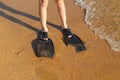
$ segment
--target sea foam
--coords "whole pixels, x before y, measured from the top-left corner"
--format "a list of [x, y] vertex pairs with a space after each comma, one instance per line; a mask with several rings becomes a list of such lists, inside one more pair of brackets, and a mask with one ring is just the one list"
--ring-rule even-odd
[[120, 25], [119, 27], [120, 23], [120, 8], [119, 4], [120, 6], [119, 0], [105, 0], [107, 1], [103, 0], [75, 0], [75, 4], [81, 6], [81, 8], [85, 9], [86, 10], [85, 15], [85, 19], [86, 25], [87, 23], [90, 27], [90, 29], [92, 29], [95, 33], [97, 35], [102, 39], [104, 39], [108, 42], [111, 47], [112, 50], [116, 51], [120, 51]]

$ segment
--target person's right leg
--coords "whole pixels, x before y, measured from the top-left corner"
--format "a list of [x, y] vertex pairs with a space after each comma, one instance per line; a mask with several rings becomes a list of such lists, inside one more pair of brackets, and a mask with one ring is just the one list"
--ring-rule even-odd
[[50, 0], [40, 0], [40, 7], [39, 5], [40, 11], [40, 16], [42, 29], [42, 37], [40, 37], [44, 40], [48, 40], [48, 34], [47, 21], [47, 11], [48, 1]]
[[41, 21], [42, 29], [44, 32], [48, 32], [47, 23], [47, 11], [48, 1], [50, 0], [40, 0], [40, 17]]

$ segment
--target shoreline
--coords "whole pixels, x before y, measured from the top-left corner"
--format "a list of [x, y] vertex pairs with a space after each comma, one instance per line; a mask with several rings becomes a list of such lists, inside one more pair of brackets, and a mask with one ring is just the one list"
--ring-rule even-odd
[[[119, 35], [119, 31], [117, 31], [118, 28], [119, 30], [119, 27], [116, 27], [120, 24], [116, 25], [115, 26], [115, 22], [117, 22], [120, 20], [116, 21], [113, 22], [112, 20], [116, 19], [116, 20], [119, 18], [115, 17], [117, 18], [113, 17], [115, 18], [111, 17], [114, 16], [118, 15], [116, 11], [114, 12], [114, 9], [111, 8], [114, 7], [116, 3], [116, 5], [117, 7], [118, 5], [116, 1], [115, 4], [113, 5], [111, 5], [112, 4], [108, 1], [105, 2], [109, 4], [109, 5], [105, 5], [105, 3], [103, 3], [103, 4], [96, 1], [92, 0], [91, 1], [87, 3], [87, 1], [78, 1], [76, 0], [76, 5], [80, 6], [82, 9], [85, 9], [85, 14], [84, 18], [86, 19], [84, 19], [86, 24], [88, 24], [91, 30], [93, 30], [95, 34], [96, 35], [101, 39], [105, 39], [110, 46], [112, 50], [116, 52], [120, 52], [119, 39], [120, 39]], [[98, 6], [101, 8], [106, 6], [106, 9], [100, 9], [96, 6], [100, 5], [102, 6]], [[106, 11], [108, 10], [111, 11], [112, 9], [114, 13], [112, 15], [112, 13], [108, 14], [110, 13]], [[114, 31], [114, 27], [116, 28], [116, 31]], [[116, 35], [114, 35], [114, 32], [116, 32]], [[104, 10], [106, 12], [101, 12]], [[101, 20], [105, 20], [106, 22], [105, 22]], [[102, 17], [105, 19], [100, 18]], [[101, 15], [99, 14], [100, 12], [101, 14]], [[110, 24], [113, 23], [114, 23], [114, 24]], [[108, 24], [110, 25], [105, 25]], [[106, 17], [107, 16], [109, 17]], [[107, 21], [106, 20], [107, 18]]]

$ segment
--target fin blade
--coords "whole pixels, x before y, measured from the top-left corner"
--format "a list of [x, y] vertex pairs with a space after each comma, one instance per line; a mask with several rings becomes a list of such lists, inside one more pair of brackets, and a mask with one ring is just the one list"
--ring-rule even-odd
[[82, 40], [76, 35], [74, 33], [74, 36], [73, 34], [71, 38], [64, 38], [65, 42], [68, 44], [83, 44]]
[[55, 51], [54, 52], [54, 47], [53, 43], [51, 39], [50, 39], [46, 41], [42, 40], [38, 40], [37, 45], [37, 54], [35, 54], [39, 57], [46, 57], [53, 58]]
[[78, 44], [76, 45], [72, 45], [75, 47], [76, 51], [76, 52], [80, 52], [86, 50], [86, 46], [85, 48], [84, 44]]
[[83, 42], [77, 35], [73, 34], [74, 35], [70, 38], [68, 38], [64, 37], [65, 44], [67, 45], [71, 45], [75, 47], [77, 53], [78, 52], [86, 50], [86, 47], [85, 47]]

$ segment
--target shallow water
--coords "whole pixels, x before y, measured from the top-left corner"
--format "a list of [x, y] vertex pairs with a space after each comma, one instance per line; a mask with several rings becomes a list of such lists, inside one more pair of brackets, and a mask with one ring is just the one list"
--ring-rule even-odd
[[79, 5], [83, 8], [87, 10], [86, 11], [85, 21], [95, 33], [96, 34], [101, 38], [106, 40], [110, 45], [112, 50], [116, 51], [120, 51], [120, 4], [119, 0], [75, 0], [75, 4]]

